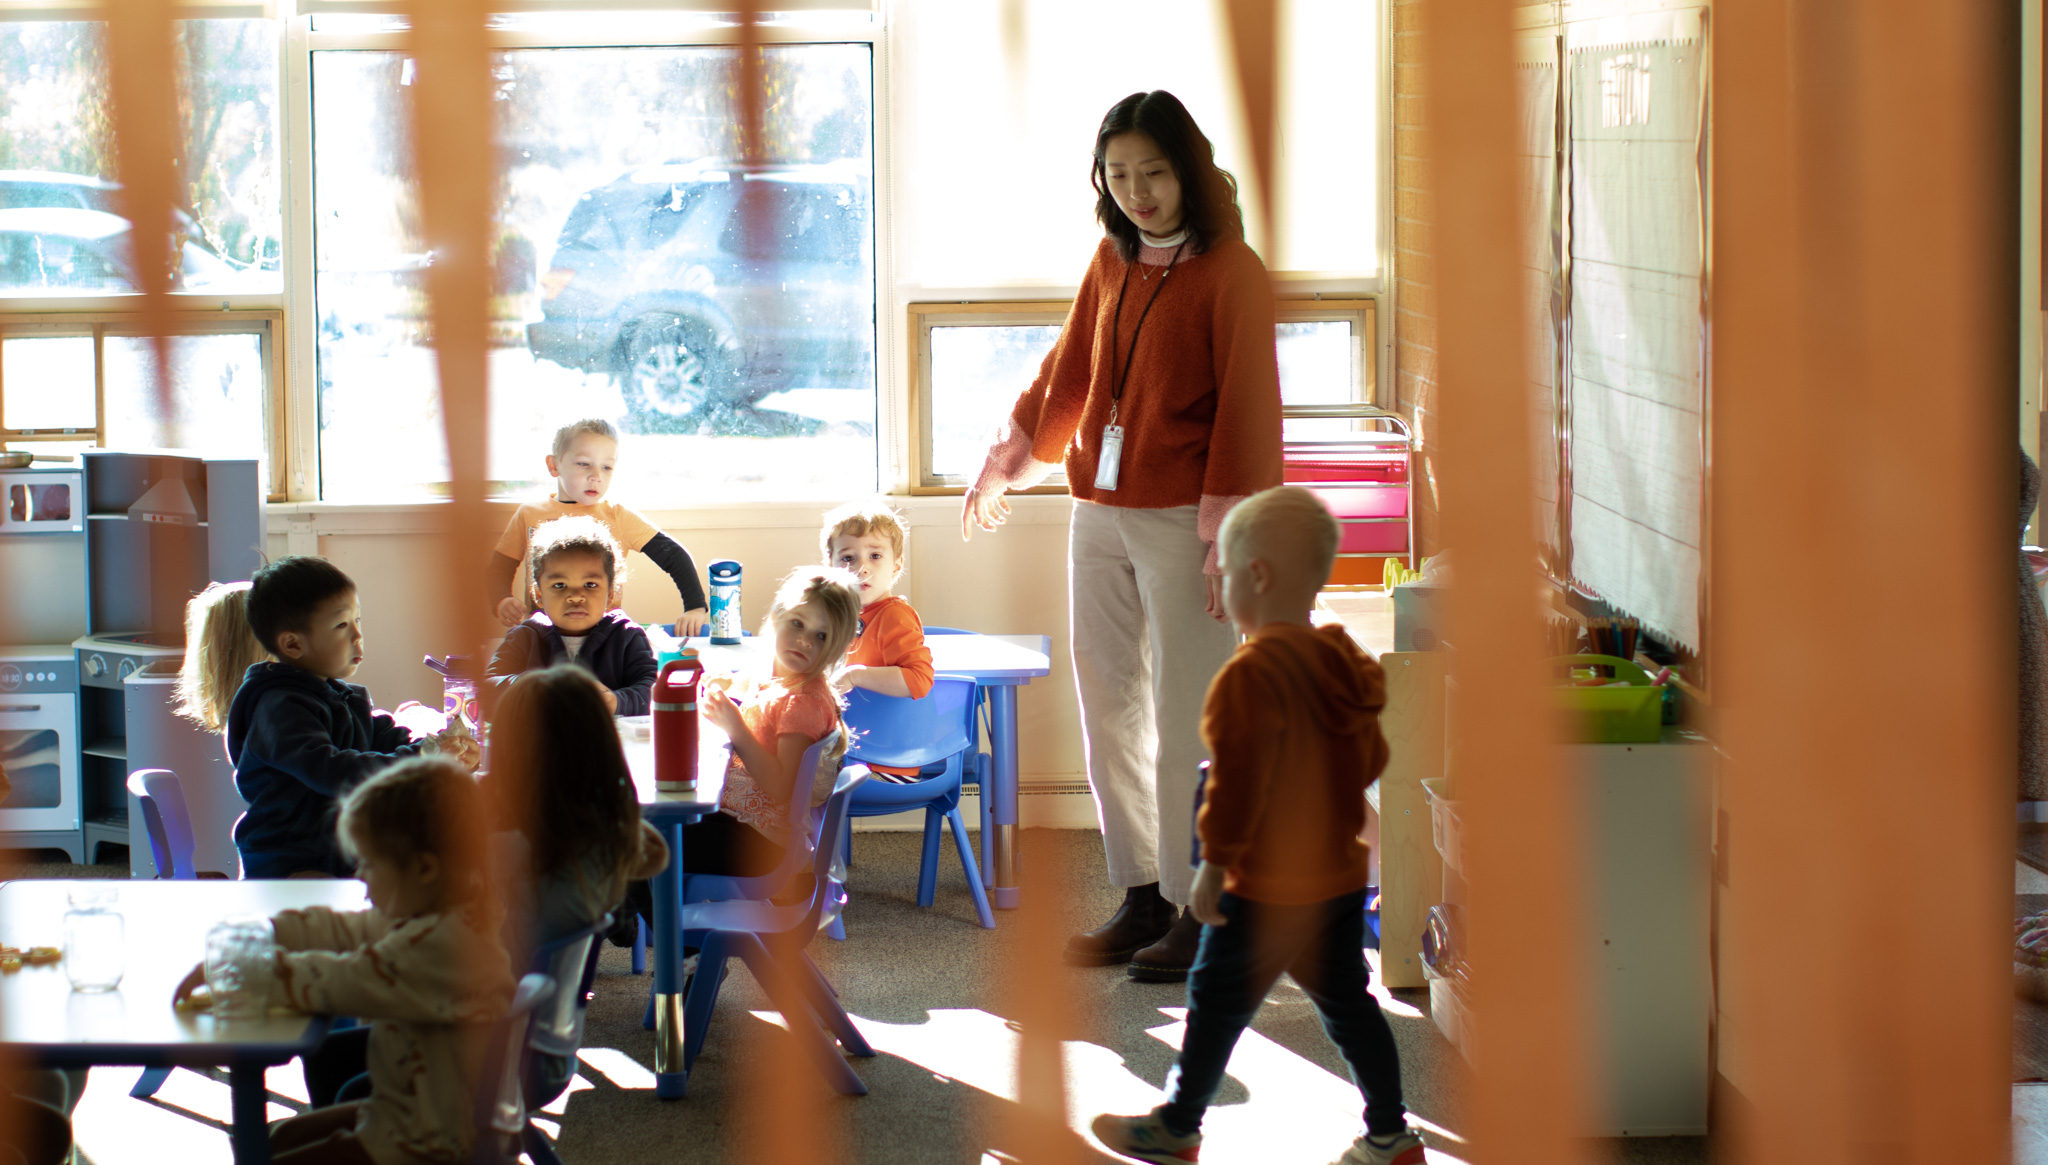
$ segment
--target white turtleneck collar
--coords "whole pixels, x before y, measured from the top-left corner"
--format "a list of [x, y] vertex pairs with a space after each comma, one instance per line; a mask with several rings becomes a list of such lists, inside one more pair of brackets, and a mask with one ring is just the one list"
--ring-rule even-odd
[[1171, 236], [1156, 239], [1140, 231], [1141, 246], [1152, 248], [1170, 250], [1182, 245], [1188, 240], [1188, 233], [1184, 226]]

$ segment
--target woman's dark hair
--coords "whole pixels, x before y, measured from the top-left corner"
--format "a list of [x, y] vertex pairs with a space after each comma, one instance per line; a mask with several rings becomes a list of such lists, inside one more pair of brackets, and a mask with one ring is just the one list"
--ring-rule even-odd
[[1117, 204], [1108, 186], [1105, 156], [1108, 143], [1115, 137], [1132, 132], [1144, 133], [1158, 144], [1182, 189], [1183, 221], [1194, 253], [1205, 251], [1220, 240], [1243, 236], [1243, 215], [1238, 203], [1235, 177], [1215, 164], [1213, 147], [1181, 102], [1166, 90], [1133, 93], [1114, 104], [1102, 120], [1095, 143], [1091, 179], [1099, 198], [1095, 214], [1127, 263], [1136, 259], [1140, 245], [1140, 231]]
[[571, 663], [524, 673], [503, 692], [492, 721], [490, 783], [499, 807], [501, 825], [521, 832], [529, 841], [534, 876], [582, 878], [585, 869], [601, 870], [608, 880], [617, 880], [636, 849], [640, 814], [638, 799], [616, 729], [588, 670]]

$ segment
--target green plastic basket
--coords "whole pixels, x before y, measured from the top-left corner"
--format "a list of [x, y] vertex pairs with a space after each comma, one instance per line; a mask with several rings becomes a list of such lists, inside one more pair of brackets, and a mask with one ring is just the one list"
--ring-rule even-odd
[[1548, 663], [1561, 668], [1604, 666], [1613, 669], [1615, 679], [1629, 683], [1595, 687], [1563, 685], [1553, 688], [1558, 707], [1567, 714], [1568, 740], [1592, 743], [1654, 743], [1660, 740], [1664, 687], [1651, 684], [1649, 675], [1632, 662], [1611, 656], [1589, 654], [1555, 657]]

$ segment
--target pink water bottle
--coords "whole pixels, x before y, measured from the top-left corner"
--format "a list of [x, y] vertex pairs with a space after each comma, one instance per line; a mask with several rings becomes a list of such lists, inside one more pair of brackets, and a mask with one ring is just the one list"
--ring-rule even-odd
[[652, 690], [651, 716], [657, 790], [664, 792], [694, 792], [697, 787], [697, 766], [699, 743], [698, 687], [704, 673], [703, 665], [694, 652], [686, 652], [681, 659], [668, 661], [661, 670]]

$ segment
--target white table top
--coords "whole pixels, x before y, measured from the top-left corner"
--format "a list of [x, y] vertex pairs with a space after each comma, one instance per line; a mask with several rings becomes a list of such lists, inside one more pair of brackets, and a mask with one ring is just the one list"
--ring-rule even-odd
[[292, 1044], [304, 1038], [309, 1018], [285, 1014], [243, 1021], [217, 1022], [208, 1014], [181, 1014], [171, 1004], [176, 985], [203, 959], [205, 935], [214, 922], [234, 913], [265, 913], [323, 904], [341, 910], [367, 907], [366, 887], [358, 880], [306, 879], [265, 881], [114, 881], [22, 880], [0, 885], [0, 944], [22, 948], [61, 945], [69, 891], [80, 885], [116, 888], [124, 922], [126, 957], [124, 979], [114, 991], [98, 994], [74, 993], [60, 963], [0, 973], [0, 1045], [94, 1045], [145, 1046], [181, 1050], [197, 1062], [217, 1050], [223, 1063], [236, 1048]]
[[[937, 673], [970, 675], [986, 681], [1043, 677], [1050, 673], [1049, 639], [1042, 635], [991, 635], [970, 633], [926, 635], [925, 641]], [[683, 641], [686, 646], [697, 651], [710, 673], [764, 672], [771, 645], [761, 636], [749, 636], [737, 645], [716, 645], [701, 637]]]

